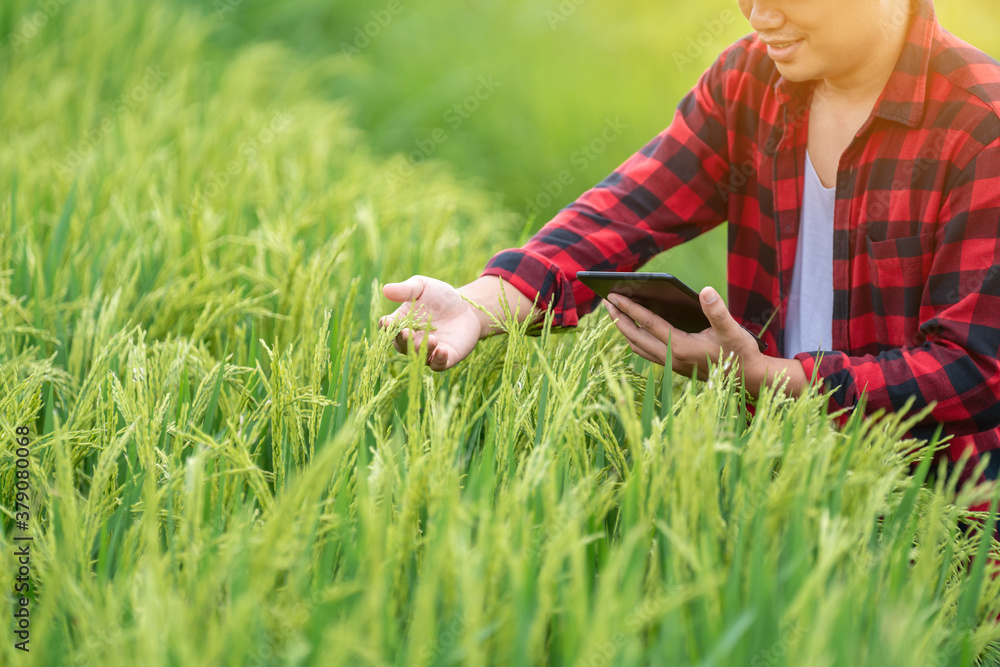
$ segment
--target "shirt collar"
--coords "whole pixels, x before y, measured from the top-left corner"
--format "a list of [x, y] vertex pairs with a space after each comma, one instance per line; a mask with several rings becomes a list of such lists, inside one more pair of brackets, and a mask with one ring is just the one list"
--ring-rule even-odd
[[[933, 43], [938, 26], [932, 0], [914, 0], [915, 7], [904, 47], [889, 79], [873, 111], [873, 116], [899, 122], [913, 128], [918, 126], [923, 116], [929, 67]], [[800, 83], [790, 82], [779, 76], [774, 88], [777, 98], [784, 106], [811, 90], [816, 81]]]

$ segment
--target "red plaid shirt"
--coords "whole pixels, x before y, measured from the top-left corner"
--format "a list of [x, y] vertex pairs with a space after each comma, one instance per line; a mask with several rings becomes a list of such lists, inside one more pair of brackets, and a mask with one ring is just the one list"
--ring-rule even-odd
[[[797, 354], [809, 377], [815, 373], [831, 390], [832, 408], [853, 407], [866, 391], [865, 412], [900, 410], [912, 396], [915, 410], [937, 402], [929, 417], [911, 431], [915, 437], [929, 438], [939, 422], [953, 438], [949, 451], [952, 462], [971, 449], [973, 466], [984, 452], [1000, 446], [1000, 63], [941, 29], [929, 0], [920, 2], [900, 58], [871, 115], [841, 159], [837, 177], [834, 227], [832, 352]], [[784, 81], [755, 34], [728, 47], [681, 102], [671, 125], [600, 183], [563, 210], [522, 248], [502, 251], [492, 258], [482, 275], [499, 275], [544, 306], [553, 305], [556, 326], [572, 326], [599, 304], [599, 297], [574, 278], [578, 270], [632, 271], [656, 255], [728, 220], [728, 303], [734, 318], [757, 334], [777, 310], [763, 337], [772, 355], [782, 356], [786, 308], [795, 263], [812, 85]], [[987, 468], [985, 478], [997, 479], [1000, 455]]]

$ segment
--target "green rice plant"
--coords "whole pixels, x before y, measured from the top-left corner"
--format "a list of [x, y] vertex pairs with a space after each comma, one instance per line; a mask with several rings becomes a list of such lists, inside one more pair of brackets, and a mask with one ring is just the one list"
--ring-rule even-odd
[[[340, 57], [304, 57], [284, 44], [225, 37], [211, 14], [171, 2], [61, 4], [30, 40], [0, 47], [0, 192], [0, 605], [11, 615], [19, 605], [15, 579], [16, 427], [30, 429], [31, 652], [16, 650], [12, 633], [0, 643], [0, 663], [60, 665], [357, 665], [539, 664], [800, 665], [991, 664], [999, 655], [997, 547], [967, 508], [995, 497], [995, 487], [961, 488], [929, 455], [943, 444], [903, 440], [916, 415], [853, 416], [838, 428], [817, 392], [793, 401], [772, 390], [751, 402], [738, 388], [739, 369], [723, 363], [702, 383], [635, 361], [607, 318], [591, 314], [569, 335], [555, 335], [548, 323], [536, 337], [506, 315], [507, 334], [488, 339], [460, 367], [435, 375], [415, 350], [397, 355], [391, 341], [408, 320], [381, 331], [381, 284], [399, 274], [429, 273], [454, 282], [473, 277], [495, 248], [513, 242], [519, 220], [433, 162], [391, 189], [384, 178], [405, 157], [378, 157], [349, 123], [346, 104], [323, 94], [345, 66]], [[16, 32], [36, 6], [20, 0], [0, 6], [0, 28]]]

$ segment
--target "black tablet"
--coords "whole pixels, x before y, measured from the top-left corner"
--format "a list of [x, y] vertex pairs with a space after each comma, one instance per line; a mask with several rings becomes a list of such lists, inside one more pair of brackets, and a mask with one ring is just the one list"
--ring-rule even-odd
[[[699, 294], [670, 273], [634, 273], [620, 272], [578, 271], [577, 278], [586, 286], [605, 299], [612, 293], [620, 294], [641, 305], [670, 323], [674, 327], [689, 333], [698, 333], [711, 326], [701, 308]], [[754, 337], [761, 352], [767, 349], [767, 345], [754, 334]]]

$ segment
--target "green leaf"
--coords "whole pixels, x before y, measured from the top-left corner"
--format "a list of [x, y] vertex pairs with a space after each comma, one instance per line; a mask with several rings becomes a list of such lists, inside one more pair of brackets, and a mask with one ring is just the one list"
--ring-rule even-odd
[[54, 277], [64, 253], [69, 232], [71, 216], [76, 204], [76, 198], [77, 184], [74, 182], [55, 228], [48, 241], [48, 253], [45, 265], [45, 282], [49, 295], [56, 294]]
[[218, 363], [218, 370], [204, 421], [203, 428], [204, 432], [210, 435], [214, 433], [215, 428], [218, 404], [225, 371], [227, 353], [224, 353], [223, 359]]

